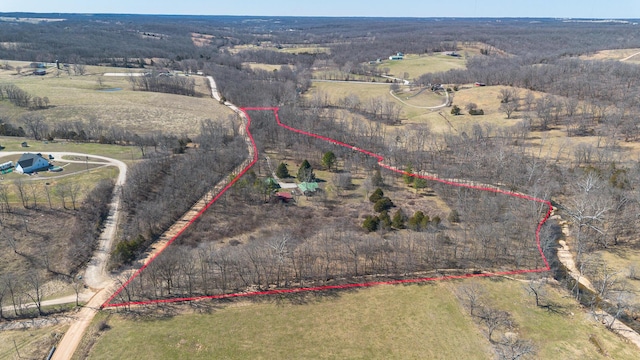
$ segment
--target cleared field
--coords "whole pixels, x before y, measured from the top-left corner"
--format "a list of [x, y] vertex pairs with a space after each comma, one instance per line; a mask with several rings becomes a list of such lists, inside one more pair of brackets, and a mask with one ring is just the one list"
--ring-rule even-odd
[[[393, 100], [393, 97], [389, 93], [390, 90], [388, 86], [377, 84], [349, 83], [350, 82], [314, 82], [311, 90], [307, 96], [312, 97], [318, 92], [325, 94], [331, 102], [336, 102], [345, 97], [351, 95], [356, 95], [360, 98], [361, 102], [365, 102], [373, 98], [383, 98], [387, 100]], [[402, 105], [399, 101], [397, 105]]]
[[[89, 359], [117, 359], [121, 358], [162, 359], [184, 358], [197, 359], [219, 358], [232, 359], [302, 358], [307, 359], [405, 359], [409, 358], [434, 359], [492, 359], [493, 355], [482, 325], [476, 325], [453, 293], [458, 286], [466, 285], [469, 281], [457, 281], [404, 286], [382, 286], [320, 297], [308, 295], [303, 301], [266, 299], [262, 302], [235, 302], [228, 305], [214, 305], [215, 310], [208, 314], [184, 314], [169, 318], [148, 318], [134, 320], [115, 313], [109, 320], [110, 329], [102, 334], [90, 354]], [[557, 305], [561, 312], [551, 312], [535, 306], [534, 299], [526, 293], [522, 281], [503, 279], [475, 279], [485, 290], [486, 301], [490, 306], [510, 312], [517, 325], [518, 337], [533, 342], [537, 350], [535, 358], [590, 359], [637, 359], [637, 349], [589, 318], [588, 314], [560, 290], [547, 285], [547, 299]], [[591, 338], [596, 340], [608, 355], [601, 354]], [[104, 314], [94, 321], [94, 326], [105, 318]]]
[[262, 63], [243, 63], [243, 67], [244, 66], [250, 67], [253, 70], [259, 69], [269, 71], [280, 70], [283, 65], [264, 64]]
[[383, 59], [383, 63], [378, 65], [378, 69], [387, 68], [391, 69], [389, 72], [392, 76], [405, 78], [404, 74], [408, 73], [407, 79], [411, 79], [416, 78], [423, 74], [446, 71], [453, 69], [461, 69], [467, 67], [464, 58], [459, 58], [441, 54], [435, 55], [422, 55], [408, 54], [401, 60], [393, 60]]
[[257, 303], [241, 302], [222, 307], [210, 314], [189, 314], [163, 320], [128, 320], [115, 314], [108, 323], [112, 327], [100, 337], [89, 357], [91, 359], [119, 359], [123, 358], [158, 359], [188, 358], [193, 359], [223, 358], [228, 359], [279, 359], [286, 358], [321, 359], [370, 359], [445, 358], [486, 359], [491, 358], [489, 345], [451, 293], [441, 283], [421, 286], [383, 286], [319, 298], [311, 297], [308, 303], [296, 305], [286, 300], [282, 301]]
[[[199, 96], [193, 97], [147, 92], [133, 91], [127, 77], [104, 77], [100, 75], [72, 76], [63, 76], [57, 77], [53, 74], [42, 77], [30, 75], [17, 76], [14, 71], [1, 71], [0, 81], [13, 83], [33, 96], [46, 97], [50, 100], [50, 108], [37, 111], [51, 124], [62, 120], [87, 122], [93, 118], [104, 124], [112, 124], [138, 134], [147, 134], [157, 131], [178, 135], [197, 135], [200, 121], [210, 118], [224, 118], [233, 114], [231, 110], [211, 99], [206, 79], [202, 77], [192, 77], [196, 82]], [[17, 120], [26, 110], [14, 106], [4, 100], [0, 105], [0, 109], [10, 118]], [[104, 72], [110, 72], [112, 68], [99, 68]], [[103, 86], [97, 84], [100, 78]]]
[[595, 54], [584, 55], [580, 56], [581, 59], [588, 60], [619, 60], [628, 59], [624, 61], [633, 62], [640, 62], [640, 48], [630, 48], [628, 49], [620, 49], [604, 50], [593, 53]]
[[307, 53], [313, 54], [322, 53], [330, 53], [330, 48], [321, 46], [313, 45], [284, 44], [278, 47], [275, 45], [266, 45], [258, 46], [250, 44], [248, 45], [241, 45], [235, 46], [229, 51], [234, 54], [242, 51], [251, 50], [267, 50], [288, 53], [294, 54]]

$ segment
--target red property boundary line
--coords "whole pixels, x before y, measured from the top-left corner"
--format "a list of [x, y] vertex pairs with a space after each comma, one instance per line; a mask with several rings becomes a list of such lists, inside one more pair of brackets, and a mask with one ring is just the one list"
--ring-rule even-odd
[[[334, 139], [295, 128], [281, 123], [278, 112], [279, 107], [245, 107], [240, 109], [247, 118], [246, 131], [254, 151], [253, 160], [234, 178], [200, 211], [145, 264], [130, 277], [101, 307], [123, 307], [133, 305], [142, 305], [191, 301], [211, 299], [225, 299], [266, 295], [283, 294], [356, 288], [384, 285], [405, 284], [454, 279], [460, 279], [545, 272], [550, 270], [550, 266], [546, 257], [543, 252], [540, 241], [540, 232], [542, 227], [549, 218], [552, 211], [552, 205], [550, 201], [523, 194], [490, 187], [460, 183], [431, 176], [414, 174], [393, 167], [383, 163], [384, 157], [380, 155]], [[537, 247], [545, 266], [541, 268], [508, 271], [489, 273], [455, 275], [436, 277], [428, 277], [372, 282], [354, 283], [338, 285], [330, 285], [261, 291], [189, 297], [126, 302], [112, 304], [111, 301], [117, 296], [145, 269], [212, 205], [248, 171], [258, 161], [258, 151], [249, 128], [252, 120], [247, 111], [272, 111], [278, 125], [290, 131], [323, 140], [359, 152], [377, 159], [379, 166], [400, 174], [442, 183], [447, 185], [497, 193], [540, 203], [546, 205], [548, 209], [545, 215], [538, 223], [535, 234]]]

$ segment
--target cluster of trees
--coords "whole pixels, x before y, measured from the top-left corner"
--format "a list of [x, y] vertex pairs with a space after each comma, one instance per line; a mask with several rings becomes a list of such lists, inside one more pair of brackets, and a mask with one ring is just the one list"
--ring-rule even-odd
[[222, 66], [209, 63], [205, 65], [205, 73], [215, 76], [218, 88], [226, 99], [239, 106], [281, 106], [287, 104], [294, 104], [300, 94], [308, 90], [311, 86], [310, 71], [301, 64], [297, 64], [293, 67], [284, 66], [278, 71], [268, 71], [260, 69], [253, 70], [248, 67], [243, 67], [239, 64], [235, 66]]
[[380, 121], [389, 125], [401, 125], [402, 108], [395, 102], [385, 97], [370, 98], [363, 102], [357, 95], [353, 94], [348, 95], [336, 101], [331, 101], [329, 95], [321, 91], [315, 91], [310, 99], [304, 99], [304, 102], [300, 102], [300, 106], [312, 109], [322, 109], [331, 108], [342, 109], [361, 114], [374, 121]]
[[122, 188], [122, 204], [127, 219], [122, 228], [122, 237], [114, 252], [117, 264], [129, 262], [152, 242], [219, 181], [246, 158], [248, 152], [245, 142], [238, 134], [230, 135], [227, 129], [218, 122], [206, 121], [201, 124], [201, 135], [196, 141], [200, 144], [198, 148], [184, 154], [178, 158], [168, 155], [153, 157], [132, 167], [128, 172], [127, 182]]
[[[518, 327], [512, 315], [507, 311], [491, 306], [487, 298], [487, 291], [483, 286], [476, 282], [472, 282], [468, 284], [458, 287], [457, 292], [459, 297], [474, 320], [482, 326], [488, 339], [492, 345], [498, 359], [505, 360], [510, 360], [524, 358], [530, 358], [536, 354], [536, 348], [530, 340], [519, 338], [517, 332]], [[535, 296], [537, 307], [541, 295], [544, 291], [544, 282], [538, 282], [531, 280], [528, 287]]]
[[17, 127], [10, 123], [6, 123], [1, 117], [0, 119], [0, 135], [3, 136], [11, 136], [24, 137], [27, 135], [22, 127]]
[[[199, 242], [198, 246], [185, 245], [164, 253], [149, 267], [147, 272], [130, 284], [121, 295], [123, 300], [155, 299], [165, 297], [223, 293], [255, 288], [306, 286], [316, 284], [362, 281], [362, 276], [413, 276], [417, 273], [439, 269], [473, 269], [502, 266], [531, 268], [541, 265], [533, 234], [533, 226], [525, 226], [518, 220], [493, 208], [495, 199], [487, 197], [477, 200], [500, 214], [491, 220], [465, 213], [466, 227], [462, 230], [450, 228], [437, 232], [392, 232], [385, 235], [362, 232], [348, 219], [328, 221], [319, 220], [320, 213], [306, 216], [294, 207], [282, 207], [278, 205], [245, 205], [232, 199], [236, 211], [260, 221], [236, 230], [238, 234], [219, 234], [205, 218], [196, 225], [182, 242]], [[283, 211], [289, 212], [289, 216], [297, 219], [296, 223], [271, 236], [245, 239], [240, 233], [248, 233], [283, 216]], [[224, 214], [221, 208], [211, 213], [223, 227], [233, 219], [234, 214]], [[225, 242], [206, 241], [214, 234]], [[544, 238], [546, 248], [553, 245], [553, 238]], [[514, 210], [513, 205], [507, 202], [501, 208]], [[523, 215], [536, 217], [540, 213]], [[207, 233], [200, 233], [204, 228], [208, 228]]]
[[17, 86], [13, 84], [0, 84], [0, 101], [7, 99], [9, 101], [14, 105], [20, 107], [35, 109], [43, 109], [49, 107], [49, 101], [48, 97], [33, 97], [27, 92], [21, 89]]
[[192, 96], [196, 96], [195, 85], [195, 80], [188, 77], [170, 75], [166, 73], [160, 73], [152, 72], [143, 76], [130, 76], [129, 80], [135, 90], [157, 92], [181, 95]]
[[[108, 207], [113, 191], [113, 181], [101, 180], [79, 203], [80, 187], [70, 183], [59, 183], [52, 187], [39, 182], [25, 182], [18, 180], [13, 185], [24, 209], [12, 207], [9, 201], [9, 186], [0, 184], [0, 224], [3, 230], [0, 236], [0, 247], [4, 257], [18, 257], [28, 268], [14, 267], [0, 271], [0, 308], [4, 306], [12, 306], [12, 314], [0, 312], [0, 319], [11, 317], [30, 317], [44, 314], [41, 303], [45, 293], [45, 283], [55, 277], [67, 282], [72, 281], [77, 292], [82, 286], [74, 280], [75, 273], [87, 263], [92, 255], [100, 235], [103, 223], [108, 215]], [[32, 220], [53, 219], [52, 223], [62, 225], [55, 220], [61, 219], [64, 228], [49, 228]], [[36, 311], [22, 308], [24, 303], [35, 303]], [[37, 200], [45, 193], [47, 201], [44, 205]], [[70, 201], [73, 206], [73, 211], [66, 209]]]

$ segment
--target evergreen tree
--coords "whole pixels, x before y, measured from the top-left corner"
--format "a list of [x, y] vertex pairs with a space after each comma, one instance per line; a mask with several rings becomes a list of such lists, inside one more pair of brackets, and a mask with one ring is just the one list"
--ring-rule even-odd
[[427, 182], [425, 179], [421, 178], [415, 178], [413, 183], [414, 187], [416, 190], [417, 191], [420, 189], [426, 188], [427, 186]]
[[336, 163], [337, 159], [334, 153], [330, 151], [324, 154], [322, 158], [322, 163], [328, 170], [332, 170], [331, 169], [335, 163]]
[[394, 214], [392, 220], [392, 226], [397, 229], [403, 229], [405, 228], [406, 216], [401, 208], [399, 208]]
[[423, 212], [419, 210], [415, 212], [413, 216], [409, 218], [407, 227], [415, 231], [420, 231], [423, 222], [425, 217]]
[[312, 168], [310, 163], [305, 159], [298, 170], [297, 175], [297, 177], [298, 181], [303, 182], [307, 182], [315, 180], [315, 175]]
[[377, 230], [378, 229], [379, 221], [380, 221], [378, 217], [376, 216], [367, 215], [363, 223], [363, 228], [367, 230], [369, 232], [373, 232]]
[[394, 206], [394, 205], [390, 198], [386, 197], [383, 197], [377, 201], [374, 205], [374, 211], [378, 212], [382, 212], [387, 210]]
[[380, 221], [378, 226], [382, 229], [388, 230], [391, 229], [392, 225], [392, 221], [389, 215], [387, 210], [383, 210], [378, 217]]
[[413, 175], [413, 169], [411, 164], [408, 164], [405, 168], [405, 172], [403, 175], [403, 179], [405, 183], [405, 184], [409, 185], [413, 184], [414, 180], [415, 180], [414, 176], [411, 176], [412, 173]]
[[384, 195], [383, 191], [379, 188], [377, 188], [370, 196], [369, 198], [370, 202], [375, 203], [384, 197]]
[[290, 177], [290, 175], [287, 166], [284, 162], [281, 162], [278, 166], [276, 170], [276, 175], [278, 178], [285, 179]]

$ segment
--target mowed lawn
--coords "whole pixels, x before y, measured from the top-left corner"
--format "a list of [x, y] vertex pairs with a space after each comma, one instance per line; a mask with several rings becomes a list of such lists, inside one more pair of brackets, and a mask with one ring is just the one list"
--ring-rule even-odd
[[451, 292], [441, 282], [424, 285], [400, 286], [384, 286], [339, 293], [337, 298], [326, 298], [303, 305], [279, 304], [272, 302], [256, 303], [242, 302], [229, 305], [208, 315], [200, 314], [180, 315], [168, 320], [135, 321], [123, 319], [119, 314], [108, 320], [111, 328], [101, 336], [91, 352], [90, 359], [342, 359], [492, 359], [490, 346]]
[[462, 69], [466, 67], [466, 63], [463, 57], [454, 57], [441, 54], [433, 55], [424, 55], [406, 54], [403, 60], [393, 60], [383, 59], [383, 63], [377, 66], [379, 69], [386, 68], [390, 69], [390, 74], [396, 77], [405, 78], [405, 73], [409, 74], [405, 79], [413, 79], [417, 78], [421, 75], [428, 73], [444, 72], [453, 69]]

